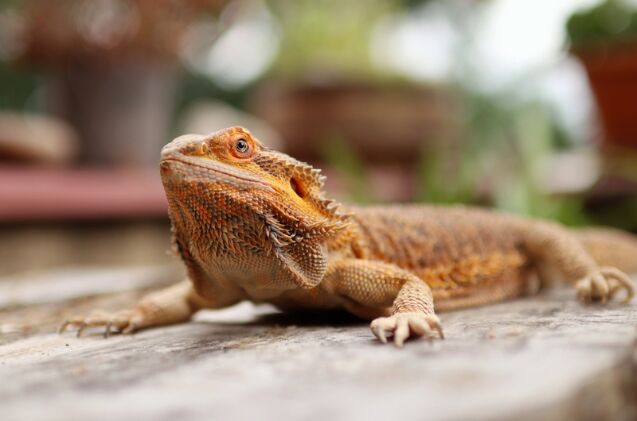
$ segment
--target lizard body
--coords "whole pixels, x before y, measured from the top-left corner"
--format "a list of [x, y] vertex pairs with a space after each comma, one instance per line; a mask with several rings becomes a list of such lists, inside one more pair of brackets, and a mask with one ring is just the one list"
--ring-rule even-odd
[[409, 205], [346, 208], [326, 198], [322, 190], [324, 180], [319, 171], [282, 153], [268, 149], [243, 128], [234, 127], [206, 136], [185, 135], [164, 146], [160, 169], [168, 200], [175, 248], [187, 267], [188, 279], [172, 287], [146, 296], [135, 308], [112, 315], [98, 314], [70, 319], [65, 326], [99, 326], [131, 332], [140, 328], [186, 321], [200, 308], [222, 308], [244, 300], [271, 303], [284, 310], [342, 308], [371, 321], [372, 332], [384, 343], [391, 334], [399, 347], [409, 336], [443, 335], [435, 310], [446, 310], [489, 303], [522, 295], [546, 277], [549, 269], [557, 270], [567, 281], [574, 283], [580, 300], [605, 302], [624, 289], [628, 300], [635, 294], [632, 282], [621, 270], [603, 265], [613, 263], [628, 271], [637, 270], [637, 239], [627, 234], [604, 230], [575, 233], [555, 223], [518, 217], [476, 208]]

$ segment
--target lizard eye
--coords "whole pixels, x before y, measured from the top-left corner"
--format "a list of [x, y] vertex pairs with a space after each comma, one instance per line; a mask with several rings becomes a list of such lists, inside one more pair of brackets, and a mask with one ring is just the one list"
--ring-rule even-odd
[[236, 151], [242, 154], [244, 154], [248, 151], [249, 147], [249, 146], [248, 142], [244, 139], [243, 138], [239, 138], [235, 143], [235, 147]]
[[234, 156], [238, 158], [249, 158], [252, 153], [252, 146], [250, 142], [244, 138], [239, 138], [233, 141], [231, 148], [231, 151]]

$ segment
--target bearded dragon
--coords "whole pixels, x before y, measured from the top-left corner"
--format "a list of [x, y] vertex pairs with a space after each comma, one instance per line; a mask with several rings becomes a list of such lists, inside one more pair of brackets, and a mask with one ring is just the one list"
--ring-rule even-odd
[[477, 208], [412, 205], [345, 207], [325, 197], [323, 190], [324, 178], [320, 171], [285, 154], [267, 148], [246, 129], [233, 127], [208, 135], [183, 135], [162, 148], [160, 171], [169, 206], [174, 248], [187, 268], [187, 280], [145, 297], [133, 308], [112, 314], [97, 312], [87, 317], [73, 317], [64, 323], [62, 331], [71, 326], [78, 329], [78, 337], [86, 327], [103, 327], [106, 335], [114, 331], [129, 333], [142, 328], [185, 322], [199, 309], [219, 309], [246, 300], [270, 303], [283, 310], [315, 310], [344, 309], [371, 322], [372, 333], [384, 343], [391, 336], [398, 347], [409, 337], [444, 337], [437, 312], [497, 302], [522, 295], [557, 270], [565, 280], [574, 285], [579, 301], [606, 303], [623, 290], [627, 302], [635, 293], [632, 281], [623, 271], [637, 271], [637, 238], [622, 232], [603, 229], [571, 230], [551, 222], [520, 217]]

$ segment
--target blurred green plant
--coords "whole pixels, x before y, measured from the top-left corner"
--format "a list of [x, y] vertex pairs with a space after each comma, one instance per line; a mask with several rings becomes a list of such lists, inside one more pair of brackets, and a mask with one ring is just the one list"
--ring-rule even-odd
[[507, 155], [511, 157], [510, 167], [506, 177], [499, 178], [499, 185], [494, 190], [494, 204], [496, 208], [511, 212], [534, 217], [553, 219], [568, 225], [583, 225], [588, 221], [583, 212], [583, 201], [580, 197], [572, 196], [559, 196], [545, 191], [547, 186], [542, 187], [547, 161], [555, 152], [557, 148], [555, 136], [560, 131], [554, 130], [555, 123], [545, 107], [538, 103], [531, 103], [523, 106], [512, 115], [512, 129], [508, 147], [498, 148], [492, 159], [501, 160], [506, 160]]
[[0, 10], [4, 9], [17, 8], [23, 5], [24, 4], [24, 0], [0, 0]]
[[361, 1], [353, 0], [268, 0], [269, 7], [277, 19], [280, 26], [281, 38], [279, 48], [280, 53], [271, 67], [271, 74], [286, 80], [306, 80], [335, 78], [360, 81], [379, 77], [379, 71], [372, 65], [369, 55], [370, 37], [376, 23], [382, 18], [404, 6], [402, 1], [372, 0]]
[[509, 212], [534, 217], [553, 219], [569, 225], [584, 225], [588, 221], [583, 212], [583, 200], [578, 197], [553, 195], [541, 188], [547, 161], [559, 146], [561, 131], [554, 128], [556, 124], [544, 105], [537, 102], [516, 103], [507, 97], [495, 97], [466, 91], [465, 96], [465, 121], [462, 140], [453, 142], [439, 142], [433, 153], [425, 151], [419, 173], [419, 191], [417, 200], [430, 203], [446, 203], [484, 204]]
[[106, 63], [110, 60], [117, 62], [127, 58], [148, 58], [160, 60], [178, 61], [183, 44], [191, 30], [201, 18], [218, 15], [229, 0], [117, 0], [96, 2], [91, 0], [61, 0], [53, 1], [23, 0], [19, 2], [0, 0], [0, 12], [12, 12], [0, 14], [0, 23], [13, 29], [8, 32], [0, 26], [0, 39], [17, 45], [13, 60], [22, 60], [48, 67], [64, 64], [69, 60], [93, 60]]
[[[518, 214], [557, 220], [568, 225], [580, 225], [588, 222], [581, 196], [551, 194], [544, 185], [547, 162], [555, 152], [571, 146], [571, 141], [544, 104], [536, 100], [522, 99], [517, 95], [520, 84], [514, 84], [499, 92], [485, 93], [475, 89], [475, 70], [469, 60], [474, 32], [479, 26], [479, 10], [483, 3], [438, 2], [443, 5], [450, 21], [457, 31], [461, 40], [456, 51], [456, 86], [463, 109], [460, 133], [457, 137], [426, 142], [417, 171], [417, 201], [435, 204], [459, 204], [483, 205]], [[332, 152], [326, 155], [329, 164], [338, 168], [347, 181], [348, 186], [355, 186], [357, 192], [364, 191], [366, 180], [364, 165], [351, 149], [331, 144]], [[363, 201], [373, 200], [373, 195], [363, 197]], [[411, 5], [406, 1], [402, 6], [416, 7], [421, 5]], [[357, 200], [357, 193], [350, 198]]]
[[17, 68], [0, 61], [0, 110], [15, 110], [35, 112], [39, 110], [38, 97], [38, 88], [43, 76], [31, 70]]
[[[466, 89], [464, 93], [464, 121], [460, 137], [456, 139], [442, 139], [427, 143], [416, 172], [417, 184], [416, 201], [434, 204], [457, 204], [482, 205], [517, 214], [533, 217], [552, 219], [572, 226], [583, 225], [590, 222], [584, 210], [583, 198], [578, 195], [561, 195], [549, 193], [545, 185], [547, 162], [556, 151], [563, 148], [564, 141], [562, 132], [545, 105], [535, 101], [518, 101], [511, 99], [511, 95], [485, 95]], [[326, 145], [324, 157], [329, 166], [336, 169], [344, 182], [350, 200], [360, 203], [370, 203], [377, 199], [369, 185], [365, 165], [356, 152], [340, 137], [334, 135]]]
[[[443, 2], [448, 18], [460, 38], [455, 53], [457, 65], [456, 84], [464, 108], [461, 134], [459, 139], [440, 139], [432, 150], [425, 151], [420, 167], [418, 200], [430, 203], [460, 203], [491, 206], [501, 210], [523, 215], [557, 220], [568, 225], [580, 225], [587, 223], [582, 196], [551, 195], [543, 186], [546, 163], [554, 152], [571, 146], [571, 141], [544, 104], [537, 100], [521, 99], [517, 92], [522, 83], [514, 83], [498, 92], [484, 93], [475, 88], [476, 72], [470, 60], [475, 30], [481, 26], [480, 9], [486, 2]], [[534, 74], [527, 74], [525, 80], [533, 80]]]
[[566, 26], [568, 36], [572, 49], [610, 43], [633, 41], [637, 38], [637, 10], [634, 6], [623, 0], [607, 0], [590, 8], [578, 11], [569, 17]]

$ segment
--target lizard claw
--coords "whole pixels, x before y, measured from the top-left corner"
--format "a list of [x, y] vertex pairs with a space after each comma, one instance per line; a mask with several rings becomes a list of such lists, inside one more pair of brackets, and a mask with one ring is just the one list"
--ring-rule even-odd
[[104, 328], [103, 337], [108, 338], [113, 332], [119, 332], [127, 334], [132, 333], [138, 329], [140, 324], [136, 322], [137, 315], [132, 311], [126, 310], [114, 314], [110, 314], [102, 312], [95, 312], [86, 317], [82, 316], [75, 316], [68, 319], [63, 322], [58, 331], [59, 335], [72, 328], [77, 328], [76, 336], [80, 338], [87, 328], [100, 327]]
[[614, 297], [617, 292], [623, 290], [625, 291], [625, 297], [621, 302], [625, 304], [631, 300], [635, 294], [635, 287], [633, 282], [630, 277], [618, 269], [611, 267], [602, 267], [598, 271], [593, 273], [578, 281], [576, 284], [577, 295], [579, 300], [587, 304], [596, 301], [605, 304]]
[[373, 320], [370, 326], [373, 333], [381, 342], [387, 343], [387, 335], [393, 335], [393, 341], [396, 346], [401, 347], [409, 337], [417, 337], [426, 336], [431, 338], [437, 333], [440, 338], [444, 340], [444, 335], [441, 327], [439, 318], [434, 314], [428, 314], [412, 312], [408, 313], [398, 313], [388, 317], [381, 317]]

